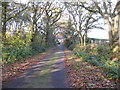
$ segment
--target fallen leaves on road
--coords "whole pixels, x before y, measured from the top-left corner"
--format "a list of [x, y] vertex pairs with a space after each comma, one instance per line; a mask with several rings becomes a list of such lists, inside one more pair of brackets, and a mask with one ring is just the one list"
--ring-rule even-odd
[[54, 49], [53, 47], [52, 49], [51, 49], [46, 52], [39, 54], [36, 56], [29, 57], [28, 59], [25, 59], [17, 61], [12, 64], [6, 64], [2, 65], [2, 81], [3, 85], [13, 79], [15, 79], [15, 77], [20, 76], [21, 73], [26, 72], [26, 69], [28, 69], [32, 67], [32, 65], [36, 63], [41, 60], [47, 56], [51, 54]]

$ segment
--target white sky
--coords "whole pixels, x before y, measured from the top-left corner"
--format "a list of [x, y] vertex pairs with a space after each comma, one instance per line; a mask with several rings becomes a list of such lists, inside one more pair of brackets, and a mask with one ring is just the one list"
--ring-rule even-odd
[[88, 32], [88, 37], [93, 38], [104, 39], [108, 39], [108, 31], [106, 30], [99, 30], [96, 29], [92, 30], [89, 34]]
[[[95, 29], [93, 30], [89, 33], [88, 32], [88, 37], [95, 38], [104, 39], [108, 39], [108, 31], [106, 30]], [[44, 1], [42, 2], [47, 1], [53, 1], [51, 0], [14, 0], [16, 1], [24, 3], [27, 3], [29, 1], [39, 1], [37, 2], [42, 1]], [[57, 0], [60, 1], [70, 1], [68, 2], [73, 1], [74, 1], [74, 2], [78, 0]], [[111, 0], [115, 5], [117, 1], [120, 1], [120, 0]], [[67, 18], [69, 17], [65, 15], [65, 17], [64, 16], [61, 20], [63, 20], [63, 19], [64, 18], [64, 20], [67, 20], [66, 18]], [[85, 1], [86, 1], [86, 0], [82, 0]], [[88, 0], [89, 1], [91, 0]]]
[[[39, 2], [42, 1], [42, 2], [46, 2], [46, 1], [54, 1], [54, 0], [14, 0], [14, 1], [23, 2], [24, 3], [28, 2], [28, 1], [32, 1], [34, 2], [37, 1]], [[63, 1], [63, 2], [66, 1], [66, 2], [76, 2], [80, 0], [57, 0], [57, 1], [61, 1], [62, 2]], [[120, 0], [111, 0], [112, 2], [116, 3], [117, 1], [120, 1]], [[81, 0], [81, 1], [90, 1], [90, 0]], [[100, 1], [100, 0], [96, 0], [96, 1]], [[8, 0], [8, 1], [11, 1], [11, 0]], [[3, 0], [4, 1], [4, 0]], [[6, 1], [6, 0], [5, 1]]]

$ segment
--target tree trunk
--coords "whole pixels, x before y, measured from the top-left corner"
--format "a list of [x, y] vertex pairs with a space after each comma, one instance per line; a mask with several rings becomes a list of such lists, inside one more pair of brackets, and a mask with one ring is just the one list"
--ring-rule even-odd
[[49, 32], [47, 30], [45, 40], [46, 45], [48, 45], [48, 42], [49, 38], [48, 40], [49, 36], [48, 38]]
[[115, 18], [115, 21], [113, 33], [113, 39], [115, 42], [117, 38], [117, 41], [119, 36], [118, 34], [119, 22], [119, 16], [118, 14]]
[[118, 42], [120, 47], [120, 1], [118, 0], [117, 5], [116, 3], [116, 7], [118, 15], [118, 29], [119, 37]]
[[31, 43], [33, 43], [35, 34], [34, 29], [34, 24], [32, 24], [32, 34]]
[[120, 14], [119, 17], [119, 25], [118, 29], [119, 35], [119, 47], [120, 45]]
[[3, 40], [7, 39], [6, 38], [6, 22], [3, 22], [2, 33]]
[[79, 43], [81, 46], [81, 39], [82, 38], [78, 37]]
[[86, 46], [86, 41], [87, 35], [85, 33], [84, 38], [84, 46]]
[[82, 37], [80, 38], [81, 40], [81, 47], [83, 45], [83, 41], [84, 41]]
[[112, 30], [113, 29], [112, 24], [111, 26], [109, 22], [106, 18], [105, 21], [107, 23], [108, 29], [109, 43], [111, 47], [113, 45], [113, 41]]
[[5, 44], [6, 36], [6, 19], [7, 15], [6, 17], [7, 9], [7, 3], [6, 2], [2, 2], [2, 19], [3, 17], [2, 23], [3, 21], [2, 30], [2, 36], [3, 44]]
[[119, 15], [115, 15], [117, 16], [114, 18], [115, 23], [114, 21], [114, 26], [112, 31], [113, 37], [113, 45], [112, 49], [113, 47], [113, 52], [117, 52], [119, 47]]

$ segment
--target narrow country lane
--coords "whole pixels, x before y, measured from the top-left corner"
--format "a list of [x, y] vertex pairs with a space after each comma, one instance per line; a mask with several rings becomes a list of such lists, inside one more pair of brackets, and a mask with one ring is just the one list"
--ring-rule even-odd
[[41, 60], [33, 65], [32, 68], [27, 69], [27, 72], [26, 72], [22, 74], [18, 77], [7, 84], [2, 88], [66, 88], [68, 87], [66, 79], [66, 75], [64, 65], [64, 48], [62, 44], [55, 47], [55, 48], [53, 52], [42, 60]]

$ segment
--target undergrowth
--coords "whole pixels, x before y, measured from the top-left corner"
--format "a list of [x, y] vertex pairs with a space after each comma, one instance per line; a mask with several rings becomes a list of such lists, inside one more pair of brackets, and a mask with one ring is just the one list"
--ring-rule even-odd
[[28, 56], [38, 54], [36, 53], [40, 53], [47, 50], [49, 48], [44, 42], [42, 45], [37, 35], [35, 38], [34, 43], [31, 44], [31, 40], [32, 36], [31, 33], [27, 33], [25, 37], [24, 38], [22, 33], [20, 33], [16, 32], [16, 34], [10, 37], [11, 36], [6, 36], [6, 45], [2, 45], [2, 63], [4, 64], [13, 63], [18, 60], [25, 58]]
[[108, 75], [107, 77], [110, 79], [118, 79], [120, 76], [119, 71], [120, 73], [120, 68], [117, 66], [120, 64], [119, 60], [119, 56], [117, 56], [118, 54], [112, 52], [110, 47], [108, 46], [102, 45], [98, 45], [90, 44], [86, 46], [82, 46], [76, 45], [74, 49], [73, 50], [74, 54], [78, 57], [82, 59], [82, 60], [91, 64], [92, 65], [98, 66], [99, 67], [103, 69], [106, 74], [107, 71]]

